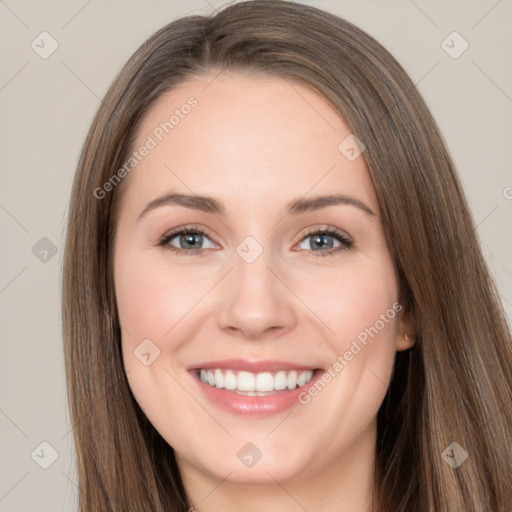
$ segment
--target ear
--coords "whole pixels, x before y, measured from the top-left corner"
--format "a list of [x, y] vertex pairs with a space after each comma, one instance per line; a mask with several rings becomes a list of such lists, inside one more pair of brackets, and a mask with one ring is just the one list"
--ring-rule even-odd
[[416, 341], [417, 336], [415, 327], [411, 316], [408, 311], [402, 310], [399, 314], [397, 322], [396, 347], [396, 351], [402, 351], [410, 349], [414, 345]]

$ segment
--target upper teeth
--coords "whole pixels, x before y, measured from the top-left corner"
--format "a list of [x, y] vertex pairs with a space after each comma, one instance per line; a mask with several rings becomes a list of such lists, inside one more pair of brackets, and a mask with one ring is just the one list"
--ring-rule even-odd
[[283, 390], [287, 388], [291, 390], [304, 385], [312, 379], [314, 371], [310, 370], [299, 372], [294, 370], [290, 371], [266, 372], [256, 374], [244, 371], [237, 372], [232, 370], [216, 369], [205, 370], [201, 368], [199, 376], [202, 381], [214, 387], [244, 392], [266, 392]]

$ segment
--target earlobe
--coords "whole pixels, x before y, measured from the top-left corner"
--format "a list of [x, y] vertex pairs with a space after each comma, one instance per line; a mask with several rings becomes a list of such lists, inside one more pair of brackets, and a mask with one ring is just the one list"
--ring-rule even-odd
[[410, 309], [404, 309], [400, 311], [396, 329], [396, 351], [402, 351], [410, 349], [416, 342], [417, 336], [415, 326], [414, 316]]
[[396, 348], [397, 351], [401, 351], [409, 349], [415, 344], [416, 340], [416, 336], [415, 334], [405, 333], [403, 336], [399, 335], [397, 339]]

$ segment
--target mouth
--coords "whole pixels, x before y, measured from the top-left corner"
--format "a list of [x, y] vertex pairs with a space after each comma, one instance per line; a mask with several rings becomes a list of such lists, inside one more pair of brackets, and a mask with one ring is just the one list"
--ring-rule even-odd
[[254, 373], [246, 371], [239, 371], [232, 369], [223, 369], [219, 368], [211, 369], [206, 369], [202, 368], [196, 372], [200, 380], [211, 387], [228, 391], [247, 396], [267, 396], [281, 391], [292, 390], [303, 386], [309, 383], [312, 379], [314, 374], [314, 370], [282, 370], [275, 372], [267, 372]]
[[325, 372], [319, 368], [303, 366], [287, 362], [271, 361], [252, 362], [240, 360], [227, 360], [200, 364], [193, 368], [189, 368], [190, 373], [205, 396], [213, 405], [231, 413], [239, 415], [264, 417], [283, 412], [299, 404], [298, 397]]

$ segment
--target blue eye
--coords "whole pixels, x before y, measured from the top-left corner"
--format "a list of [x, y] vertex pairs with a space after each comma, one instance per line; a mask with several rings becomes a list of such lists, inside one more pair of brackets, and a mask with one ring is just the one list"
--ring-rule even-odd
[[[300, 242], [300, 249], [305, 250], [315, 256], [327, 256], [334, 255], [342, 251], [349, 249], [353, 246], [353, 241], [344, 233], [335, 229], [329, 228], [327, 229], [318, 229], [306, 234]], [[205, 249], [213, 249], [215, 245], [203, 230], [192, 227], [183, 227], [165, 235], [160, 241], [158, 245], [163, 247], [173, 252], [191, 255], [202, 254]], [[209, 245], [205, 247], [203, 245], [206, 241]], [[302, 247], [305, 243], [308, 247]]]
[[[213, 243], [203, 231], [196, 229], [191, 229], [183, 228], [179, 230], [168, 234], [163, 237], [159, 244], [172, 251], [177, 252], [186, 252], [190, 254], [198, 254], [204, 249], [213, 248]], [[210, 243], [210, 247], [203, 247], [202, 245], [206, 238]], [[172, 244], [174, 240], [178, 247]]]
[[[304, 237], [301, 246], [309, 239], [308, 247], [306, 247], [314, 257], [321, 256], [320, 257], [333, 255], [341, 251], [351, 248], [353, 244], [352, 240], [345, 234], [335, 229], [321, 229], [309, 233]], [[337, 241], [338, 245], [334, 245]]]

